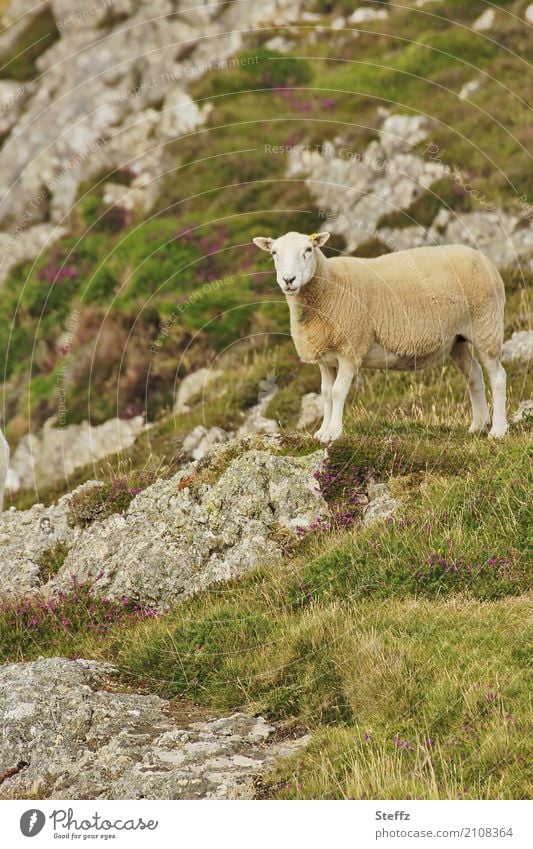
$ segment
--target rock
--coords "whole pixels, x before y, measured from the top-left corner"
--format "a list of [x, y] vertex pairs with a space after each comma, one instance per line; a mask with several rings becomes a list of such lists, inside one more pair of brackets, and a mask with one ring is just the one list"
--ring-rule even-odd
[[27, 88], [21, 83], [8, 80], [0, 80], [0, 136], [4, 135], [14, 126], [18, 119], [22, 106], [24, 100], [27, 95]]
[[525, 11], [525, 18], [526, 22], [532, 25], [533, 25], [533, 3], [532, 3], [527, 6], [527, 7]]
[[[49, 0], [60, 37], [50, 44], [50, 39], [43, 40], [43, 51], [35, 60], [39, 75], [39, 84], [25, 83], [24, 94], [3, 114], [5, 136], [0, 165], [0, 224], [5, 221], [4, 229], [21, 233], [49, 221], [68, 225], [80, 184], [128, 163], [138, 172], [132, 212], [143, 212], [152, 207], [168, 168], [177, 164], [161, 141], [194, 130], [205, 122], [211, 106], [198, 107], [186, 92], [186, 84], [235, 55], [244, 45], [243, 32], [265, 25], [298, 20], [302, 0], [275, 0], [258, 4], [201, 3], [190, 9], [178, 9], [172, 0], [120, 0], [89, 4], [84, 0]], [[0, 35], [0, 52], [8, 52], [25, 36], [46, 4], [12, 0], [2, 12], [3, 31]], [[33, 259], [40, 251], [34, 237], [29, 237], [27, 259]], [[9, 104], [14, 95], [8, 81], [3, 86]], [[0, 277], [13, 265], [16, 260], [4, 262]], [[126, 191], [119, 198], [113, 197], [112, 202], [126, 204]]]
[[363, 522], [365, 526], [372, 524], [376, 521], [389, 518], [393, 516], [397, 508], [398, 504], [397, 500], [393, 498], [386, 484], [380, 483], [373, 483], [369, 485], [368, 492], [369, 502], [365, 510], [363, 517]]
[[[43, 552], [59, 541], [74, 542], [81, 532], [78, 528], [72, 528], [68, 525], [67, 516], [73, 492], [60, 499], [56, 505], [49, 507], [39, 504], [32, 506], [29, 510], [18, 511], [13, 508], [0, 514], [0, 594], [3, 598], [19, 596], [41, 589], [39, 559]], [[76, 490], [75, 493], [83, 492], [101, 483], [94, 481], [88, 481]]]
[[190, 408], [187, 403], [195, 397], [204, 393], [207, 385], [212, 379], [220, 377], [220, 372], [210, 368], [201, 368], [184, 377], [181, 382], [178, 389], [174, 406], [174, 414], [177, 415], [189, 412]]
[[25, 230], [13, 230], [8, 233], [0, 232], [0, 285], [4, 282], [13, 266], [34, 258], [65, 235], [67, 232], [66, 228], [46, 223], [38, 225]]
[[388, 18], [388, 12], [385, 10], [381, 10], [363, 6], [355, 10], [348, 18], [348, 23], [353, 24], [357, 24], [375, 20], [382, 20]]
[[346, 17], [339, 16], [331, 21], [330, 25], [330, 29], [335, 30], [339, 30], [343, 29], [346, 25]]
[[493, 27], [495, 19], [495, 11], [492, 9], [487, 9], [476, 19], [472, 25], [472, 30], [479, 32], [483, 32], [489, 30]]
[[324, 404], [323, 399], [320, 393], [311, 392], [303, 396], [301, 404], [301, 408], [299, 418], [296, 426], [298, 430], [305, 429], [314, 423], [323, 416], [324, 408]]
[[266, 49], [274, 50], [281, 53], [285, 53], [292, 49], [295, 43], [295, 42], [285, 38], [282, 36], [275, 36], [267, 41], [265, 44]]
[[0, 744], [0, 775], [22, 762], [28, 764], [0, 784], [0, 799], [34, 798], [49, 799], [208, 799], [253, 798], [254, 779], [273, 768], [279, 760], [293, 754], [309, 741], [309, 737], [276, 742], [274, 734], [276, 729], [261, 717], [239, 713], [214, 719], [178, 724], [172, 717], [171, 703], [156, 696], [122, 692], [115, 686], [108, 691], [115, 671], [110, 665], [87, 660], [56, 658], [4, 665], [0, 670], [0, 710], [3, 732]]
[[410, 149], [425, 138], [431, 124], [423, 116], [385, 115], [381, 127], [380, 140], [371, 142], [363, 153], [345, 148], [340, 140], [323, 144], [321, 152], [295, 148], [289, 153], [287, 174], [289, 178], [307, 175], [306, 184], [320, 209], [319, 214], [324, 220], [323, 229], [342, 235], [346, 242], [348, 252], [354, 251], [360, 243], [379, 236], [376, 228], [380, 218], [391, 211], [408, 208], [433, 183], [446, 173], [445, 167], [437, 162], [425, 159]]
[[87, 422], [56, 427], [56, 418], [49, 419], [38, 434], [27, 434], [20, 441], [12, 456], [11, 468], [18, 477], [21, 488], [30, 488], [69, 478], [76, 469], [97, 461], [130, 447], [145, 428], [142, 415], [128, 420], [113, 418], [98, 426], [92, 426]]
[[101, 596], [117, 599], [127, 595], [161, 609], [178, 602], [215, 582], [236, 577], [257, 566], [277, 562], [283, 557], [283, 542], [276, 533], [277, 528], [291, 529], [306, 527], [328, 510], [313, 476], [324, 454], [323, 450], [303, 457], [280, 456], [277, 440], [257, 436], [235, 445], [228, 456], [228, 446], [214, 446], [202, 474], [195, 461], [170, 478], [157, 481], [134, 498], [125, 514], [115, 514], [82, 530], [68, 527], [67, 517], [70, 495], [65, 496], [53, 507], [37, 505], [26, 511], [8, 511], [0, 515], [0, 586], [4, 594], [19, 596], [39, 587], [39, 554], [59, 539], [67, 540], [71, 547], [62, 567], [43, 589], [47, 595], [71, 589], [73, 576], [81, 583], [97, 581], [93, 590]]
[[526, 365], [533, 361], [533, 330], [514, 332], [509, 340], [504, 343], [502, 351], [502, 362], [507, 363], [518, 363]]
[[476, 78], [468, 82], [463, 85], [459, 92], [459, 99], [463, 100], [467, 100], [470, 96], [476, 92], [482, 87], [483, 83], [483, 78]]
[[212, 449], [214, 445], [226, 443], [235, 435], [231, 432], [228, 432], [219, 427], [213, 427], [209, 428], [199, 425], [190, 432], [185, 438], [183, 442], [183, 450], [186, 455], [194, 460], [199, 460], [205, 457]]
[[511, 419], [512, 423], [518, 423], [522, 421], [528, 421], [533, 420], [533, 400], [525, 400], [520, 403], [517, 410]]
[[269, 405], [277, 390], [273, 376], [267, 376], [266, 380], [261, 382], [259, 395], [260, 399], [258, 403], [249, 410], [244, 423], [237, 431], [238, 436], [243, 436], [258, 433], [276, 434], [279, 430], [279, 426], [277, 421], [265, 417], [265, 413]]
[[213, 104], [207, 103], [200, 108], [182, 88], [178, 87], [169, 92], [164, 100], [159, 127], [160, 134], [172, 138], [192, 132], [204, 124], [213, 108]]

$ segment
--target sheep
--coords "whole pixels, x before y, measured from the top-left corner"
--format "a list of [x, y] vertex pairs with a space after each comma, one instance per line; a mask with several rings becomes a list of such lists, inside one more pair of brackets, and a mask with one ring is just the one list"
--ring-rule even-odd
[[0, 430], [0, 513], [3, 508], [3, 504], [5, 485], [8, 470], [9, 460], [9, 447], [7, 442], [1, 429]]
[[475, 350], [487, 372], [492, 390], [493, 410], [490, 437], [503, 437], [507, 431], [506, 406], [506, 374], [500, 362], [503, 338], [504, 286], [500, 274], [490, 260], [477, 250], [461, 245], [413, 248], [370, 259], [341, 256], [326, 258], [320, 249], [330, 237], [328, 231], [309, 235], [290, 232], [278, 238], [256, 237], [252, 242], [273, 256], [279, 285], [286, 296], [290, 314], [291, 334], [301, 361], [319, 364], [324, 404], [324, 419], [315, 436], [324, 444], [336, 439], [342, 434], [344, 403], [354, 376], [360, 367], [412, 371], [440, 362], [448, 353], [465, 377], [472, 407], [471, 433], [482, 431], [490, 422], [482, 371], [474, 354]]

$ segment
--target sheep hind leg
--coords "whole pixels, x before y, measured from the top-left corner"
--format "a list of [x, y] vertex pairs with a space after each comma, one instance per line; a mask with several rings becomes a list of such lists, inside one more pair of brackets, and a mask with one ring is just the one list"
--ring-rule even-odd
[[327, 441], [327, 435], [329, 432], [329, 427], [331, 418], [332, 406], [332, 389], [336, 374], [335, 368], [321, 363], [319, 364], [321, 375], [321, 392], [324, 404], [323, 420], [320, 428], [315, 434], [315, 438]]
[[490, 415], [487, 403], [482, 369], [473, 354], [470, 343], [464, 339], [455, 343], [450, 353], [454, 362], [465, 378], [472, 408], [472, 422], [469, 428], [469, 433], [475, 433], [483, 430], [490, 422]]
[[491, 429], [488, 435], [493, 438], [501, 438], [507, 433], [508, 427], [506, 412], [506, 373], [500, 362], [500, 356], [491, 356], [485, 353], [479, 351], [479, 355], [483, 365], [488, 375], [491, 387], [493, 412]]

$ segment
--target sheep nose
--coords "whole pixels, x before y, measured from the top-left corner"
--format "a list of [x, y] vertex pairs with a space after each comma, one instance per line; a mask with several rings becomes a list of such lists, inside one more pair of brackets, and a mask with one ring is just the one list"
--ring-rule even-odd
[[296, 275], [284, 275], [283, 278], [284, 282], [288, 285], [292, 284], [296, 278]]

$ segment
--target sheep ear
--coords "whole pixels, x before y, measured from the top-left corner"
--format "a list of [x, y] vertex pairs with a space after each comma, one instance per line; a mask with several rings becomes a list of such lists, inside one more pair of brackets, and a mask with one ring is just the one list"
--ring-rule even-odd
[[261, 249], [265, 251], [270, 251], [273, 242], [272, 238], [268, 237], [253, 237], [253, 243]]
[[308, 237], [312, 240], [316, 247], [321, 247], [327, 242], [330, 237], [330, 233], [326, 231], [323, 232], [315, 233]]

